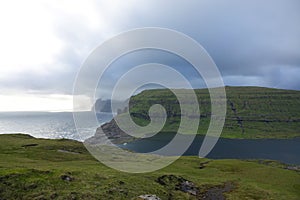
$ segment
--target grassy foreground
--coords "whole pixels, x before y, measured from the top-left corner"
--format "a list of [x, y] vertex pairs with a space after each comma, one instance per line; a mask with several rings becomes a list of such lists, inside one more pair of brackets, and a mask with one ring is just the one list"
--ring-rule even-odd
[[[214, 160], [202, 159], [195, 157], [183, 157], [171, 165], [159, 171], [143, 174], [130, 174], [117, 171], [109, 168], [97, 161], [87, 152], [82, 143], [66, 139], [58, 140], [36, 139], [27, 135], [17, 134], [13, 135], [0, 135], [0, 199], [125, 199], [138, 199], [138, 195], [154, 194], [162, 199], [212, 199], [216, 196], [229, 199], [300, 199], [300, 176], [299, 172], [285, 169], [283, 164], [271, 161]], [[196, 192], [182, 191], [182, 180], [187, 181]]]

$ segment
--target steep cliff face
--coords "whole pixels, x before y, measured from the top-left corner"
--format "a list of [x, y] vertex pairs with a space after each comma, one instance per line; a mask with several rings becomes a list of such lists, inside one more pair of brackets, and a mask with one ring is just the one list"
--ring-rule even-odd
[[[100, 98], [101, 99], [97, 99], [92, 108], [92, 111], [98, 112], [115, 113], [119, 113], [123, 112], [127, 105], [128, 104], [128, 100], [124, 101], [120, 101], [116, 100], [113, 101], [109, 99], [104, 100]], [[114, 108], [112, 108], [112, 107], [112, 102], [114, 106]]]
[[111, 121], [102, 125], [101, 127], [97, 128], [96, 132], [94, 136], [84, 141], [90, 144], [105, 143], [109, 140], [112, 142], [117, 144], [130, 141], [134, 139], [133, 137], [127, 134], [122, 130], [119, 127], [116, 123], [114, 119], [111, 120]]
[[[256, 87], [226, 87], [227, 103], [227, 111], [225, 125], [221, 137], [234, 138], [288, 138], [300, 136], [300, 91], [285, 90]], [[176, 97], [170, 90], [164, 89], [158, 89], [156, 90], [147, 90], [130, 98], [130, 112], [133, 119], [137, 124], [144, 126], [149, 123], [149, 119], [148, 112], [150, 107], [154, 104], [160, 104], [165, 108], [168, 118], [162, 132], [177, 132], [181, 117], [188, 114], [180, 112], [180, 106]], [[198, 132], [200, 134], [205, 134], [209, 125], [211, 114], [211, 106], [210, 97], [207, 89], [195, 89], [197, 96], [201, 114]], [[126, 137], [126, 134], [118, 128], [114, 120], [102, 126], [103, 130], [108, 137], [115, 138], [121, 138]], [[193, 106], [187, 101], [191, 109], [187, 117], [193, 117]], [[188, 90], [178, 90], [184, 93], [192, 92]]]
[[[222, 135], [223, 137], [242, 138], [282, 138], [300, 136], [300, 91], [286, 90], [256, 87], [226, 87], [227, 103], [227, 109], [226, 120]], [[168, 90], [158, 89], [160, 90], [149, 90], [132, 97], [130, 101], [130, 111], [136, 122], [144, 125], [149, 122], [148, 111], [152, 104], [162, 104], [165, 108], [168, 115], [168, 119], [163, 131], [176, 131], [180, 122], [180, 117], [185, 115], [185, 113], [181, 113], [179, 104], [174, 94]], [[200, 109], [200, 120], [198, 133], [205, 134], [209, 125], [211, 114], [211, 106], [210, 97], [207, 89], [197, 89], [196, 92]], [[178, 90], [183, 93], [191, 92], [187, 90]], [[193, 115], [192, 105], [189, 115]], [[190, 101], [185, 103], [190, 105]]]
[[110, 112], [110, 113], [112, 112], [111, 105], [111, 100], [108, 99], [108, 100], [97, 99], [92, 109], [93, 110], [95, 110], [97, 112]]

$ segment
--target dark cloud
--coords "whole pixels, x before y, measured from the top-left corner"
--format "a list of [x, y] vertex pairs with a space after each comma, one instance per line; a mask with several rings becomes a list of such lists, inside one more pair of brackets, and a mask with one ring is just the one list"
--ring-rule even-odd
[[214, 60], [221, 72], [227, 85], [257, 85], [264, 86], [296, 89], [300, 89], [300, 86], [294, 78], [295, 74], [299, 75], [300, 61], [300, 2], [295, 0], [260, 1], [256, 0], [252, 1], [240, 1], [236, 0], [222, 1], [189, 1], [184, 3], [181, 1], [157, 1], [153, 0], [148, 12], [143, 16], [137, 15], [129, 27], [156, 26], [174, 29], [182, 32], [192, 37], [202, 44]]
[[[217, 65], [224, 79], [226, 85], [253, 85], [291, 89], [300, 89], [300, 37], [300, 0], [267, 0], [263, 1], [255, 0], [242, 1], [238, 0], [226, 0], [216, 1], [206, 0], [202, 1], [196, 0], [185, 1], [179, 0], [154, 0], [150, 1], [141, 1], [129, 11], [123, 10], [121, 14], [112, 19], [106, 18], [110, 23], [115, 34], [132, 28], [151, 27], [160, 27], [173, 29], [184, 33], [198, 41], [209, 53]], [[93, 49], [108, 37], [99, 30], [91, 29], [81, 18], [63, 13], [57, 13], [57, 19], [56, 34], [64, 44], [62, 51], [58, 53], [54, 65], [60, 66], [65, 69], [44, 75], [29, 73], [4, 80], [0, 85], [4, 87], [20, 87], [24, 89], [29, 89], [68, 94], [72, 93], [72, 85], [80, 66], [89, 53]], [[142, 53], [136, 53], [123, 58], [115, 62], [105, 74], [104, 84], [108, 91], [117, 79], [131, 67], [149, 62], [156, 62], [169, 65], [180, 71], [192, 81], [195, 86], [200, 87], [204, 84], [189, 64], [182, 59], [166, 53], [150, 51]], [[104, 9], [101, 4], [97, 4], [99, 12]]]

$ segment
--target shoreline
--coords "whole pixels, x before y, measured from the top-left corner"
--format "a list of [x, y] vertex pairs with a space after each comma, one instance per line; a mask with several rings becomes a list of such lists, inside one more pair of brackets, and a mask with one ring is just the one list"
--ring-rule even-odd
[[[223, 156], [217, 158], [211, 157], [208, 155], [207, 159], [224, 160], [228, 159], [232, 159], [244, 161], [250, 160], [253, 161], [258, 161], [263, 160], [277, 162], [287, 166], [296, 166], [300, 168], [300, 163], [290, 162], [285, 162], [281, 160], [277, 159], [259, 158], [261, 157], [253, 158], [233, 158], [229, 156], [225, 157], [221, 157]], [[79, 143], [85, 146], [85, 141], [80, 141], [72, 139], [64, 138], [55, 138], [57, 139], [49, 138], [38, 138], [33, 136], [29, 134], [17, 133], [7, 133], [5, 134], [0, 134], [0, 138], [1, 136], [5, 136], [22, 137], [40, 140], [57, 141], [68, 141], [72, 142]], [[126, 147], [132, 143], [128, 142], [130, 143], [126, 143], [126, 145], [122, 144], [115, 144], [119, 147], [125, 150], [133, 151], [134, 152], [138, 152]], [[183, 154], [185, 155], [180, 155], [183, 157], [198, 156], [195, 154]], [[139, 142], [137, 141], [142, 139], [140, 139], [132, 141], [135, 142]], [[279, 140], [277, 139], [266, 139], [269, 140]], [[227, 140], [236, 140], [234, 139], [224, 139]], [[285, 141], [287, 139], [281, 139]], [[300, 141], [300, 138], [297, 138], [297, 140], [299, 139]], [[173, 156], [175, 155], [171, 155], [169, 156]], [[292, 140], [294, 139], [289, 139]]]

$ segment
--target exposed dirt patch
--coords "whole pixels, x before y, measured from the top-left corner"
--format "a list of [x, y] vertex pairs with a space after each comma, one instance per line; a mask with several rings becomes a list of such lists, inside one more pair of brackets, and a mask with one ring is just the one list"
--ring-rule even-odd
[[80, 154], [80, 153], [66, 150], [58, 149], [57, 152], [63, 153], [76, 154]]
[[156, 179], [158, 183], [164, 186], [168, 189], [170, 193], [170, 197], [172, 197], [172, 190], [178, 190], [182, 192], [186, 193], [192, 196], [197, 199], [206, 200], [225, 200], [226, 198], [224, 194], [224, 193], [231, 192], [236, 186], [234, 183], [230, 182], [225, 182], [224, 184], [216, 185], [205, 185], [199, 186], [192, 182], [182, 177], [173, 175], [164, 175]]
[[230, 182], [227, 182], [222, 185], [212, 186], [203, 186], [201, 187], [201, 191], [199, 195], [198, 194], [198, 199], [207, 200], [225, 200], [226, 198], [224, 194], [225, 193], [230, 192], [236, 187], [234, 183]]
[[210, 161], [205, 161], [207, 162], [201, 162], [199, 165], [199, 169], [204, 169], [206, 166]]
[[34, 143], [32, 144], [25, 144], [21, 146], [21, 147], [25, 148], [30, 147], [38, 146], [38, 144]]

